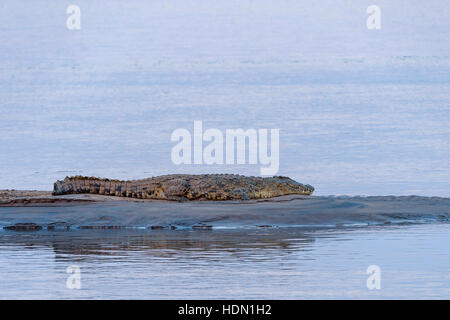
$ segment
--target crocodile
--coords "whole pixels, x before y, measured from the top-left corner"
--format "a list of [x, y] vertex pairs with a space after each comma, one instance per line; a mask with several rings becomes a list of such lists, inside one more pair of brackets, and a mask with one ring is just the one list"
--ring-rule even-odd
[[260, 199], [296, 194], [303, 195], [311, 195], [315, 189], [311, 186], [294, 181], [290, 178], [281, 176], [263, 177], [246, 176], [233, 174], [204, 174], [200, 175], [172, 174], [137, 180], [121, 180], [79, 176], [68, 177], [54, 183], [53, 195], [80, 194], [84, 193], [143, 199], [184, 200], [237, 200]]

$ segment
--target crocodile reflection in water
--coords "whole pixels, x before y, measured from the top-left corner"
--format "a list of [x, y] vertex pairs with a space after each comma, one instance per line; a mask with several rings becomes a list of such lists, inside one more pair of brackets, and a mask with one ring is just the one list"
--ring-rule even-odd
[[136, 230], [98, 231], [79, 231], [75, 232], [63, 231], [49, 232], [45, 231], [33, 234], [29, 234], [24, 238], [22, 233], [10, 233], [4, 237], [0, 237], [0, 246], [7, 242], [8, 246], [18, 246], [18, 250], [46, 248], [51, 247], [55, 254], [55, 260], [74, 260], [79, 261], [97, 259], [101, 259], [105, 256], [115, 256], [119, 259], [136, 251], [145, 251], [148, 256], [156, 258], [169, 257], [176, 259], [212, 259], [215, 253], [226, 253], [236, 258], [243, 257], [256, 260], [269, 259], [274, 256], [287, 255], [294, 251], [305, 250], [314, 242], [314, 238], [302, 232], [295, 232], [278, 229], [266, 229], [261, 230], [198, 232], [192, 231], [158, 231]]

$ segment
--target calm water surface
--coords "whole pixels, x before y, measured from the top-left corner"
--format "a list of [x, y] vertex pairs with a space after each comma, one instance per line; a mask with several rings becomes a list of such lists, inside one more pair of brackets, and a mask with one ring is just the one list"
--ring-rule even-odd
[[[56, 232], [42, 231], [31, 233], [0, 231], [0, 299], [30, 298], [67, 299], [85, 298], [104, 299], [142, 298], [163, 299], [236, 299], [357, 298], [371, 299], [386, 298], [450, 298], [450, 252], [448, 248], [450, 241], [450, 223], [436, 223], [420, 225], [311, 230], [298, 228], [217, 230], [209, 231], [159, 231], [141, 230], [95, 231], [91, 230], [81, 231]], [[366, 268], [373, 263], [381, 268], [381, 290], [367, 290]], [[66, 281], [69, 275], [65, 270], [72, 265], [80, 267], [82, 286], [80, 290], [66, 288]]]
[[448, 196], [450, 192], [450, 54], [450, 24], [448, 4], [445, 0], [377, 0], [382, 12], [382, 30], [367, 30], [367, 8], [373, 1], [298, 0], [156, 1], [129, 0], [125, 2], [76, 0], [81, 9], [82, 30], [68, 31], [66, 25], [68, 3], [45, 0], [2, 0], [0, 16], [0, 189], [52, 189], [55, 180], [76, 174], [124, 179], [135, 179], [171, 173], [230, 173], [260, 175], [260, 165], [175, 165], [171, 160], [172, 132], [181, 127], [193, 132], [193, 121], [203, 120], [203, 129], [280, 128], [280, 169], [278, 173], [315, 186], [315, 195], [399, 195]]

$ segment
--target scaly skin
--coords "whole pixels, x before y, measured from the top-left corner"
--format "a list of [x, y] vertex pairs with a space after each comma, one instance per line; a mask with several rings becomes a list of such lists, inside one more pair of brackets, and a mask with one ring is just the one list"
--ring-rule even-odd
[[54, 185], [53, 195], [77, 194], [86, 193], [143, 199], [186, 200], [238, 200], [270, 198], [290, 194], [310, 195], [314, 190], [313, 186], [301, 184], [289, 178], [279, 176], [263, 178], [259, 177], [250, 177], [239, 175], [223, 174], [188, 175], [182, 174], [174, 174], [155, 177], [140, 180], [124, 181], [77, 176], [73, 177], [67, 177], [61, 181], [57, 181]]

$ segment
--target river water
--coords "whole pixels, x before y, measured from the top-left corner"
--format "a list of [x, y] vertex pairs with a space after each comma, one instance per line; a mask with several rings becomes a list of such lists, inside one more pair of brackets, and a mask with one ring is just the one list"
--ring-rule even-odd
[[[0, 299], [28, 298], [33, 299], [76, 299], [80, 298], [109, 299], [211, 299], [215, 298], [230, 299], [313, 299], [317, 298], [370, 299], [395, 299], [450, 298], [450, 255], [448, 247], [450, 240], [450, 224], [445, 222], [408, 225], [352, 228], [307, 229], [303, 228], [241, 229], [201, 231], [109, 230], [85, 230], [53, 232], [41, 231], [28, 233], [0, 231]], [[369, 265], [377, 265], [380, 269], [380, 289], [369, 290], [366, 283], [369, 276], [366, 272]], [[66, 284], [69, 274], [66, 269], [71, 266], [80, 269], [81, 289], [69, 289]]]
[[[280, 128], [280, 169], [278, 173], [315, 186], [315, 195], [411, 195], [448, 197], [450, 189], [450, 78], [449, 5], [443, 0], [378, 0], [382, 19], [381, 30], [366, 29], [367, 8], [373, 1], [230, 0], [226, 1], [138, 0], [116, 2], [76, 0], [81, 12], [81, 30], [67, 30], [67, 2], [4, 0], [0, 6], [0, 188], [52, 190], [53, 181], [75, 174], [124, 179], [135, 179], [170, 173], [230, 173], [260, 175], [260, 165], [175, 165], [171, 160], [171, 132], [182, 127], [192, 132], [194, 120], [203, 120], [204, 129]], [[319, 198], [305, 213], [292, 208], [263, 210], [264, 222], [279, 228], [255, 229], [252, 217], [261, 216], [257, 208], [243, 216], [215, 206], [190, 209], [186, 203], [175, 220], [159, 212], [165, 206], [129, 204], [125, 212], [101, 205], [88, 211], [79, 206], [63, 209], [27, 208], [0, 208], [0, 227], [19, 222], [51, 223], [57, 220], [76, 223], [127, 223], [145, 228], [132, 230], [87, 230], [22, 232], [0, 231], [0, 298], [446, 298], [450, 298], [449, 260], [450, 225], [443, 220], [448, 219], [448, 200], [408, 198], [400, 206], [393, 196], [366, 203], [358, 200], [323, 207]], [[368, 265], [381, 267], [381, 290], [368, 290], [366, 285]], [[66, 288], [67, 270], [71, 265], [81, 268], [81, 290]], [[187, 227], [167, 232], [144, 229], [153, 223], [173, 223]], [[188, 228], [201, 220], [214, 225], [212, 231], [193, 231]], [[220, 220], [207, 215], [220, 211]], [[332, 228], [323, 229], [317, 225], [331, 223]], [[355, 229], [347, 229], [351, 225], [365, 225]], [[400, 225], [413, 219], [414, 225]]]
[[449, 9], [445, 0], [379, 0], [383, 24], [380, 30], [367, 30], [367, 7], [374, 4], [372, 0], [354, 1], [243, 0], [209, 1], [160, 0], [152, 1], [130, 0], [123, 2], [76, 0], [81, 12], [81, 30], [68, 30], [66, 26], [68, 2], [49, 5], [49, 0], [2, 0], [0, 15], [0, 189], [30, 189], [51, 190], [55, 181], [76, 174], [124, 179], [135, 179], [171, 173], [233, 173], [259, 176], [261, 165], [176, 165], [171, 160], [172, 132], [181, 127], [193, 133], [194, 120], [203, 121], [204, 130], [280, 128], [279, 174], [315, 186], [315, 195], [399, 195], [448, 196], [450, 188], [449, 160], [450, 156], [450, 74]]

